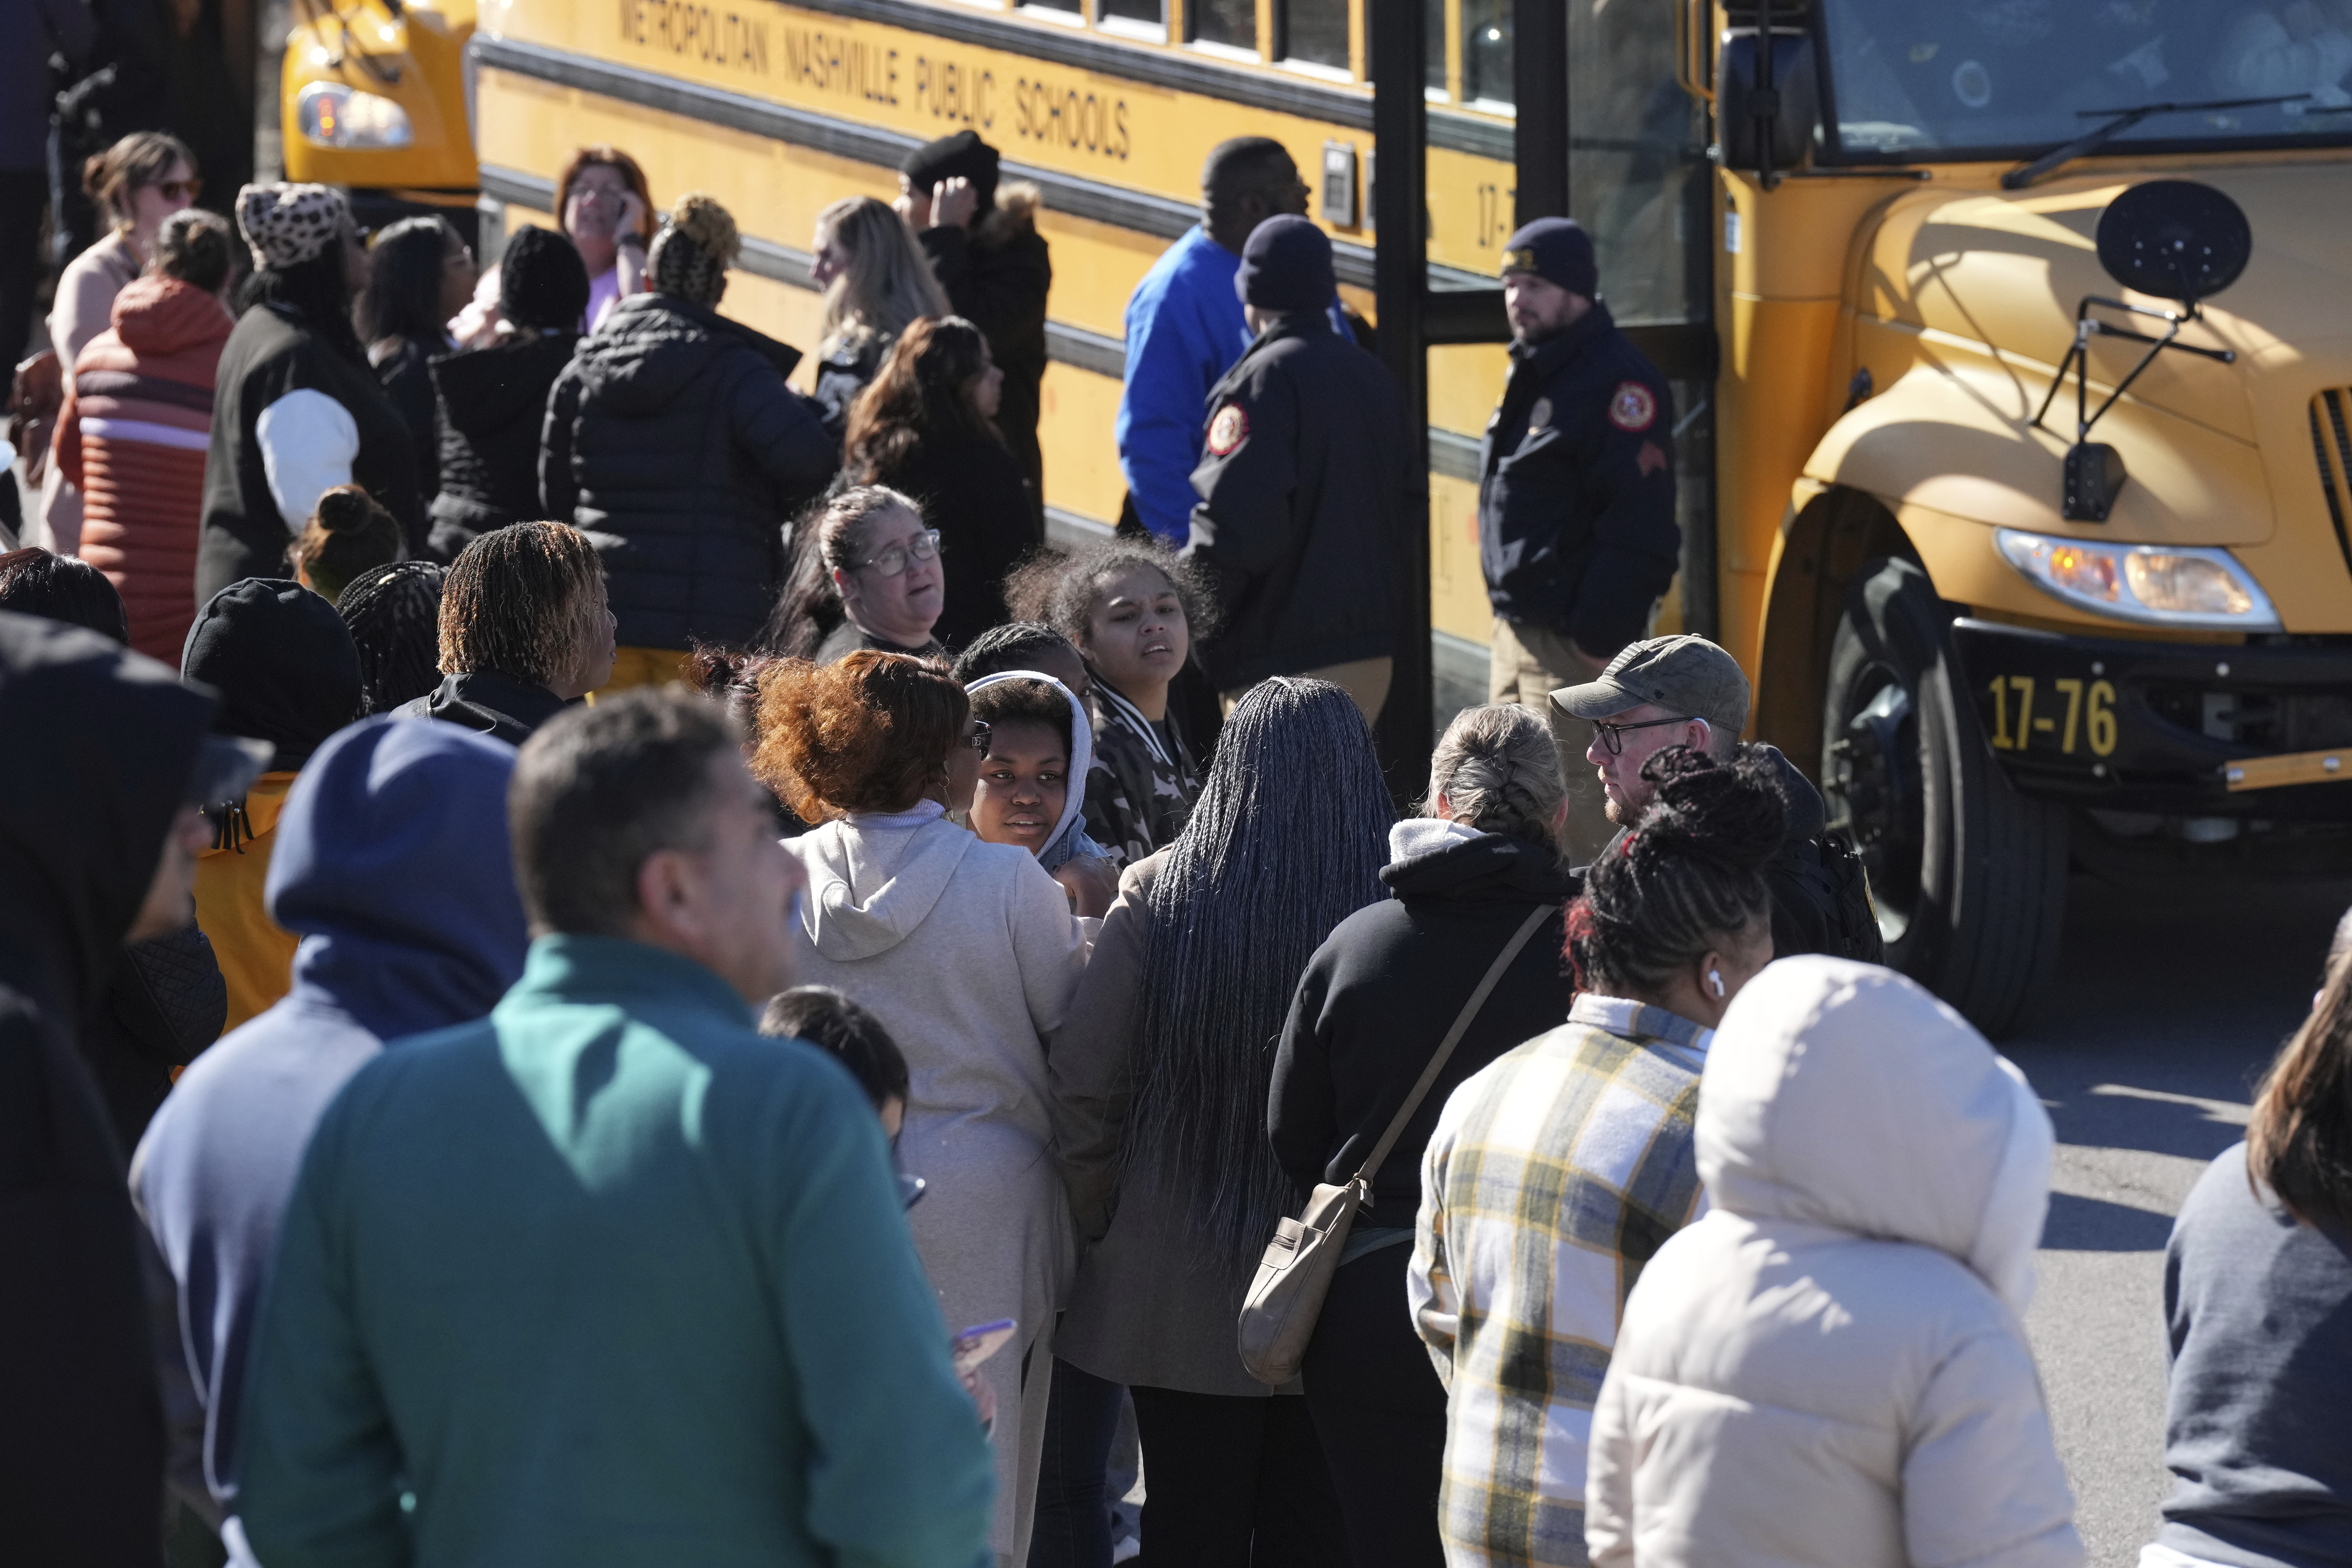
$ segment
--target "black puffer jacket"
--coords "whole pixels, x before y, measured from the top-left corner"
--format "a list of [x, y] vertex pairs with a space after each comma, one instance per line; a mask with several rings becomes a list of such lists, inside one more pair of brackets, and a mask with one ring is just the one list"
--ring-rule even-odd
[[861, 346], [840, 345], [819, 361], [813, 395], [826, 431], [837, 444], [845, 437], [851, 405], [874, 378], [897, 340], [877, 336], [866, 339]]
[[386, 340], [371, 350], [371, 361], [387, 398], [407, 429], [416, 469], [417, 494], [427, 506], [438, 489], [438, 458], [435, 437], [435, 394], [430, 370], [431, 356], [448, 345], [428, 345], [405, 337]]
[[782, 524], [830, 480], [837, 456], [813, 404], [784, 385], [798, 353], [710, 310], [663, 294], [637, 294], [620, 302], [596, 333], [582, 341], [550, 395], [539, 472], [545, 516], [572, 521], [590, 536], [604, 566], [622, 646], [684, 649], [697, 640], [740, 645], [765, 621], [783, 570]]
[[[1350, 1177], [1384, 1130], [1489, 966], [1538, 904], [1562, 906], [1575, 890], [1568, 867], [1551, 851], [1525, 839], [1488, 833], [1398, 859], [1381, 872], [1394, 898], [1359, 910], [1339, 924], [1308, 962], [1280, 1040], [1269, 1099], [1268, 1131], [1273, 1148], [1302, 1197], [1318, 1183]], [[1360, 1223], [1385, 1227], [1411, 1226], [1419, 1203], [1421, 1159], [1446, 1099], [1456, 1086], [1506, 1052], [1565, 1021], [1575, 990], [1565, 962], [1563, 917], [1558, 912], [1528, 940], [1484, 1005], [1374, 1178], [1373, 1203]]]
[[436, 356], [429, 362], [436, 403], [435, 425], [439, 456], [439, 490], [431, 503], [431, 550], [441, 560], [453, 559], [475, 536], [541, 515], [538, 468], [549, 391], [575, 352], [579, 333], [562, 331], [520, 337], [487, 347]]

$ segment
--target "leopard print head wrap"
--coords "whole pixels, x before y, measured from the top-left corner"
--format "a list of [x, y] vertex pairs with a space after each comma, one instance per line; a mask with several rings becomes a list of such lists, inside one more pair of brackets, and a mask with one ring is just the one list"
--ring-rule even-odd
[[337, 240], [350, 221], [343, 195], [330, 187], [313, 184], [274, 184], [243, 185], [236, 201], [236, 215], [257, 268], [282, 271], [316, 258]]

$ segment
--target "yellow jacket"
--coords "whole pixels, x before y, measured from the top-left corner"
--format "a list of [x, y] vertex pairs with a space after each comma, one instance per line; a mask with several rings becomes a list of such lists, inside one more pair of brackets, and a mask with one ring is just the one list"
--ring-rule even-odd
[[197, 923], [212, 943], [226, 985], [228, 1003], [226, 1029], [233, 1030], [281, 999], [290, 988], [290, 967], [299, 939], [269, 920], [263, 897], [277, 823], [295, 772], [267, 772], [254, 782], [230, 832], [219, 835], [223, 844], [199, 853], [194, 887]]

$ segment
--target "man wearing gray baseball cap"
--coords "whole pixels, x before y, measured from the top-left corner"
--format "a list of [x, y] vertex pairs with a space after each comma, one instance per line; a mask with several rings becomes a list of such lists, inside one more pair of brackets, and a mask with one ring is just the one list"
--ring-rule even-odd
[[[1613, 658], [1595, 680], [1552, 690], [1549, 700], [1555, 711], [1590, 722], [1595, 733], [1584, 757], [1596, 770], [1606, 798], [1606, 815], [1622, 835], [1636, 826], [1655, 795], [1656, 784], [1643, 772], [1651, 759], [1670, 747], [1686, 746], [1725, 761], [1738, 751], [1750, 704], [1750, 684], [1731, 655], [1706, 638], [1686, 634], [1632, 642]], [[1878, 963], [1884, 952], [1859, 863], [1844, 840], [1826, 837], [1823, 802], [1816, 787], [1776, 748], [1759, 743], [1749, 749], [1767, 754], [1775, 765], [1787, 806], [1788, 836], [1764, 874], [1772, 897], [1775, 956], [1814, 952]]]

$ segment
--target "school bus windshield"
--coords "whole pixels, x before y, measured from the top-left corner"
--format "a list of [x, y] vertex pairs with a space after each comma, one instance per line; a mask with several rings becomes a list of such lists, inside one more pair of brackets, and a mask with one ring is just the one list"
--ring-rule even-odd
[[2158, 113], [2116, 135], [2114, 146], [2158, 144], [2168, 150], [2339, 141], [2352, 135], [2352, 0], [1959, 0], [1927, 6], [1911, 0], [1823, 0], [1835, 153], [1864, 160], [1892, 157], [2004, 157], [2038, 153], [2084, 135], [2107, 116], [2148, 104], [2275, 98], [2293, 101], [2231, 109]]

